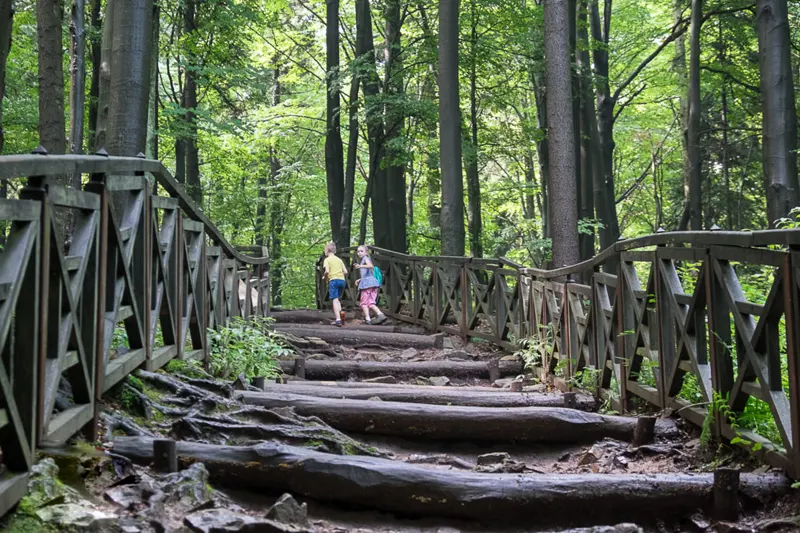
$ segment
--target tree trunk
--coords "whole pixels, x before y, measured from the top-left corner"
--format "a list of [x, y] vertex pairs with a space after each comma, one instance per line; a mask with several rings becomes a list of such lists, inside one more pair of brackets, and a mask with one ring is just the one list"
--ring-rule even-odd
[[91, 61], [92, 61], [92, 71], [90, 84], [88, 126], [89, 130], [87, 143], [90, 152], [93, 152], [100, 148], [96, 145], [97, 137], [98, 105], [100, 78], [102, 55], [102, 31], [103, 23], [101, 20], [101, 0], [92, 0], [91, 7], [91, 20], [90, 22], [92, 30], [89, 37]]
[[550, 229], [551, 227], [549, 212], [549, 197], [548, 193], [550, 168], [549, 159], [549, 144], [547, 136], [548, 127], [547, 116], [547, 97], [544, 77], [540, 72], [535, 72], [530, 75], [533, 83], [537, 117], [537, 125], [542, 134], [539, 140], [536, 141], [536, 148], [540, 171], [541, 210], [542, 228], [542, 237], [546, 239], [551, 237]]
[[[13, 19], [14, 12], [12, 8], [12, 1], [8, 1], [0, 3], [0, 155], [3, 155], [5, 136], [4, 138], [3, 115], [3, 103], [5, 92], [5, 86], [7, 62], [11, 47], [12, 41]], [[5, 193], [8, 184], [5, 179], [0, 184]]]
[[[722, 80], [721, 95], [721, 121], [722, 133], [721, 160], [723, 177], [724, 195], [726, 222], [725, 229], [729, 231], [733, 231], [732, 208], [730, 186], [730, 167], [729, 144], [728, 129], [729, 125], [728, 120], [728, 79]], [[723, 31], [722, 20], [720, 18], [719, 23], [719, 37], [720, 63], [724, 69], [727, 65], [726, 44]]]
[[[678, 119], [681, 136], [682, 158], [683, 198], [684, 204], [677, 230], [684, 231], [688, 229], [690, 215], [689, 160], [688, 133], [688, 98], [689, 86], [686, 65], [685, 33], [681, 33], [675, 40], [675, 55], [672, 62], [672, 69], [677, 79], [678, 88], [677, 92], [679, 100], [679, 115]], [[673, 0], [673, 24], [677, 25], [682, 18], [685, 0]]]
[[469, 234], [470, 252], [473, 257], [483, 257], [482, 241], [481, 196], [478, 166], [478, 113], [477, 90], [477, 27], [478, 21], [475, 0], [470, 0], [471, 16], [470, 53], [470, 152], [466, 158], [466, 173], [468, 200], [467, 218]]
[[[285, 261], [282, 254], [282, 238], [285, 225], [286, 213], [289, 207], [290, 191], [288, 187], [281, 189], [278, 182], [278, 176], [282, 167], [275, 148], [271, 148], [270, 153], [270, 184], [273, 191], [273, 202], [270, 209], [270, 240], [271, 246], [269, 250], [270, 257], [271, 294], [273, 305], [282, 305], [282, 281], [285, 268]], [[277, 104], [280, 95], [275, 94], [273, 102]], [[276, 92], [280, 90], [280, 86], [276, 86]]]
[[[177, 451], [182, 467], [199, 462], [208, 467], [211, 482], [232, 488], [274, 493], [289, 492], [319, 501], [336, 502], [412, 516], [445, 517], [482, 521], [490, 523], [514, 522], [528, 526], [535, 515], [537, 524], [576, 525], [674, 518], [711, 504], [713, 487], [713, 474], [609, 475], [580, 474], [518, 475], [443, 471], [426, 466], [409, 464], [384, 458], [329, 454], [298, 447], [266, 442], [252, 446], [227, 446], [179, 441]], [[775, 497], [788, 491], [790, 483], [783, 476], [742, 474], [741, 490], [748, 497]], [[138, 464], [150, 464], [153, 459], [153, 437], [116, 437], [113, 442], [114, 453], [127, 457]]]
[[547, 0], [544, 5], [546, 74], [547, 86], [547, 110], [550, 170], [549, 183], [550, 212], [559, 214], [557, 219], [552, 221], [551, 233], [553, 245], [553, 263], [556, 268], [579, 263], [579, 251], [577, 233], [577, 193], [575, 185], [575, 152], [572, 110], [572, 78], [570, 60], [570, 41], [569, 0]]
[[702, 18], [703, 0], [692, 0], [691, 17], [690, 46], [689, 90], [688, 97], [688, 141], [687, 145], [689, 150], [689, 216], [691, 229], [695, 231], [702, 230], [702, 180], [700, 134], [701, 118], [700, 79], [700, 37], [702, 25]]
[[334, 428], [347, 433], [369, 434], [433, 440], [523, 442], [592, 442], [608, 438], [631, 441], [637, 422], [635, 417], [608, 416], [559, 407], [516, 407], [511, 409], [463, 406], [313, 397], [288, 393], [258, 392], [242, 392], [240, 397], [245, 403], [272, 409], [291, 406], [299, 416], [316, 416]]
[[770, 226], [774, 226], [775, 221], [787, 215], [791, 208], [798, 205], [798, 179], [796, 163], [797, 137], [796, 110], [790, 56], [790, 38], [787, 0], [757, 0], [756, 10], [759, 50], [759, 65], [763, 120], [762, 125], [763, 165], [767, 196], [767, 213]]
[[463, 256], [465, 247], [463, 188], [459, 96], [458, 42], [459, 38], [459, 0], [439, 0], [439, 87], [440, 159], [442, 190], [441, 233], [441, 254], [447, 256]]
[[[159, 73], [158, 66], [160, 50], [159, 44], [161, 27], [160, 22], [160, 17], [161, 9], [159, 3], [154, 3], [152, 32], [153, 48], [151, 56], [151, 68], [150, 73], [151, 77], [148, 114], [148, 122], [147, 149], [146, 154], [149, 159], [157, 160], [159, 157], [159, 135], [158, 131], [159, 111]], [[153, 194], [157, 194], [158, 187], [158, 183], [154, 181]]]
[[[605, 220], [605, 203], [604, 186], [597, 192], [597, 185], [602, 185], [602, 166], [598, 165], [599, 151], [595, 152], [595, 145], [598, 141], [594, 102], [593, 85], [589, 55], [588, 30], [588, 0], [580, 0], [577, 10], [577, 53], [579, 89], [575, 98], [580, 102], [580, 138], [581, 166], [581, 195], [580, 218], [586, 220], [595, 218], [595, 209], [597, 213], [597, 219]], [[582, 261], [591, 258], [594, 254], [595, 240], [593, 228], [590, 233], [580, 235], [581, 257]]]
[[94, 143], [93, 150], [96, 151], [107, 147], [108, 122], [110, 93], [113, 36], [114, 26], [114, 10], [119, 0], [107, 0], [102, 21], [102, 37], [100, 45], [100, 51], [93, 50], [93, 57], [101, 59], [97, 65], [97, 80], [96, 89], [97, 93], [96, 114], [93, 124], [94, 130]]
[[[64, 154], [66, 147], [63, 58], [62, 49], [62, 15], [61, 2], [57, 0], [36, 0], [37, 24], [39, 99], [38, 98], [40, 144], [51, 154]], [[63, 184], [69, 183], [69, 177], [63, 176], [56, 178]]]
[[[365, 378], [391, 375], [398, 378], [407, 377], [411, 378], [419, 376], [427, 377], [436, 376], [444, 376], [452, 378], [479, 378], [486, 379], [490, 377], [490, 368], [485, 362], [439, 360], [435, 361], [397, 362], [379, 362], [336, 360], [306, 360], [305, 365], [305, 379], [324, 380], [346, 380], [352, 377]], [[518, 375], [522, 370], [522, 364], [518, 362], [501, 361], [499, 365], [499, 376], [511, 376]], [[281, 369], [283, 373], [292, 374], [295, 368], [295, 361], [281, 361]]]
[[406, 111], [401, 103], [404, 91], [403, 78], [403, 67], [401, 51], [401, 29], [402, 25], [400, 0], [387, 0], [385, 11], [386, 31], [385, 68], [385, 94], [392, 103], [385, 105], [387, 167], [386, 172], [388, 217], [389, 227], [389, 241], [390, 249], [403, 253], [407, 251], [405, 191], [405, 155], [401, 145], [404, 132]]
[[534, 164], [534, 155], [530, 149], [526, 152], [525, 159], [525, 180], [524, 209], [524, 219], [531, 220], [535, 218], [535, 210], [536, 208], [534, 191], [536, 187], [536, 172]]
[[361, 68], [361, 83], [363, 88], [365, 113], [367, 122], [367, 132], [369, 157], [368, 180], [363, 203], [358, 243], [363, 245], [366, 238], [366, 223], [370, 200], [372, 202], [373, 236], [375, 244], [382, 247], [387, 247], [390, 239], [385, 169], [382, 168], [384, 135], [383, 118], [378, 102], [379, 81], [375, 64], [375, 56], [370, 3], [369, 0], [358, 0], [356, 4], [356, 14], [357, 34], [356, 55], [363, 58]]
[[350, 246], [356, 170], [358, 155], [358, 141], [359, 135], [358, 106], [359, 78], [355, 72], [352, 76], [349, 95], [349, 133], [347, 157], [345, 168], [345, 179], [342, 217], [340, 223], [341, 241], [344, 246]]
[[325, 160], [328, 198], [328, 208], [330, 220], [332, 240], [341, 246], [340, 225], [344, 195], [344, 172], [343, 149], [340, 128], [340, 103], [338, 81], [340, 77], [339, 68], [339, 0], [326, 0], [327, 17], [326, 22], [326, 69], [326, 127]]
[[113, 43], [111, 57], [111, 78], [109, 86], [109, 98], [107, 151], [112, 155], [131, 156], [144, 151], [146, 142], [148, 102], [150, 91], [150, 79], [152, 43], [150, 37], [152, 29], [153, 0], [128, 0], [124, 2], [112, 1], [116, 6], [113, 11]]
[[[519, 407], [564, 407], [563, 394], [531, 393], [488, 391], [470, 391], [460, 387], [409, 386], [405, 387], [388, 385], [363, 388], [348, 388], [335, 386], [313, 385], [305, 386], [303, 382], [295, 381], [282, 385], [268, 386], [266, 393], [274, 395], [287, 394], [312, 397], [357, 400], [365, 401], [378, 396], [383, 402], [401, 402], [423, 404], [502, 408]], [[264, 393], [254, 392], [245, 392], [241, 394], [245, 402], [258, 405], [258, 398]], [[580, 407], [587, 410], [593, 408], [594, 402], [591, 396], [581, 395]]]
[[[70, 92], [69, 96], [70, 102], [70, 121], [69, 152], [73, 154], [83, 154], [86, 70], [85, 57], [85, 7], [84, 0], [73, 0], [71, 11], [71, 23], [70, 27], [71, 37]], [[81, 176], [79, 172], [72, 176], [72, 186], [76, 189], [81, 189]]]
[[[200, 180], [197, 115], [197, 74], [195, 69], [198, 65], [198, 58], [192, 51], [195, 45], [190, 43], [186, 55], [187, 66], [184, 70], [184, 101], [186, 130], [188, 133], [185, 139], [185, 154], [186, 160], [185, 173], [185, 181], [187, 191], [198, 206], [202, 206], [203, 194]], [[195, 34], [197, 29], [196, 16], [197, 0], [185, 0], [184, 19], [184, 39], [192, 40], [196, 38]]]
[[[274, 145], [270, 147], [270, 173], [269, 178], [260, 174], [258, 181], [258, 201], [256, 219], [256, 244], [262, 247], [266, 241], [267, 235], [267, 220], [268, 188], [269, 182], [272, 182], [272, 189], [277, 192], [276, 183], [280, 165], [276, 152], [276, 148]], [[277, 63], [278, 59], [277, 53], [273, 58], [273, 88], [271, 106], [274, 108], [278, 106], [280, 102], [281, 87], [280, 82], [280, 69]], [[277, 204], [274, 209], [278, 209]]]
[[[607, 219], [601, 220], [603, 224], [600, 233], [600, 240], [601, 248], [605, 249], [612, 245], [618, 240], [620, 233], [616, 210], [616, 203], [613, 168], [613, 157], [615, 146], [613, 135], [615, 99], [610, 89], [609, 80], [609, 63], [608, 56], [610, 17], [611, 17], [610, 1], [606, 2], [603, 17], [601, 21], [597, 0], [591, 0], [591, 7], [590, 16], [592, 37], [598, 44], [593, 47], [593, 56], [595, 68], [595, 77], [597, 84], [597, 111], [600, 154], [606, 193], [605, 212]], [[611, 271], [615, 271], [615, 261], [606, 262], [606, 267]]]

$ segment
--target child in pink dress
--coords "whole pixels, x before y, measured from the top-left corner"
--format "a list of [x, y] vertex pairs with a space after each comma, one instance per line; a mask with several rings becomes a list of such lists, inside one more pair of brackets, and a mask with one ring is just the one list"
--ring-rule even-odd
[[[360, 267], [360, 278], [357, 282], [360, 292], [360, 306], [363, 312], [364, 319], [366, 324], [379, 324], [386, 320], [386, 316], [381, 311], [376, 304], [380, 284], [374, 275], [374, 265], [369, 255], [367, 247], [363, 245], [358, 247], [357, 254], [360, 261], [356, 266]], [[376, 317], [374, 322], [371, 321], [370, 310], [376, 312]]]

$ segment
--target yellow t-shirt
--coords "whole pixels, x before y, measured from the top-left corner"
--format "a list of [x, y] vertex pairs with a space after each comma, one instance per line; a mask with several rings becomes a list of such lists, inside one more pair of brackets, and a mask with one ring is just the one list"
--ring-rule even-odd
[[343, 261], [334, 255], [329, 255], [331, 256], [326, 257], [323, 264], [328, 270], [328, 277], [329, 281], [338, 279], [345, 280], [344, 272], [345, 268]]

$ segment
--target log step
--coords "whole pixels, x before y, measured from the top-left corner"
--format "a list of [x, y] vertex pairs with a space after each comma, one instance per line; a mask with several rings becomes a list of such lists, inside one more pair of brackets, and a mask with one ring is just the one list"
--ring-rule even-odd
[[[638, 420], [632, 417], [610, 416], [584, 412], [572, 409], [548, 407], [522, 407], [508, 408], [418, 404], [412, 403], [320, 398], [295, 394], [240, 391], [235, 396], [246, 403], [267, 408], [293, 407], [298, 414], [305, 416], [317, 416], [336, 429], [347, 432], [437, 440], [496, 442], [593, 442], [608, 437], [623, 441], [631, 441]], [[670, 433], [674, 428], [668, 421], [659, 421], [656, 430], [661, 435]]]
[[387, 347], [430, 349], [441, 348], [443, 344], [443, 335], [422, 335], [403, 333], [391, 333], [351, 328], [347, 326], [343, 327], [317, 326], [311, 327], [303, 326], [280, 329], [298, 337], [317, 337], [331, 344], [348, 345], [355, 345], [374, 344]]
[[[374, 377], [386, 375], [415, 377], [420, 376], [429, 377], [434, 376], [483, 378], [488, 380], [490, 371], [486, 362], [436, 360], [432, 361], [400, 362], [374, 362], [335, 360], [331, 361], [321, 360], [305, 360], [305, 379], [328, 380], [343, 380], [351, 377], [362, 378]], [[499, 372], [501, 376], [518, 375], [524, 369], [519, 361], [499, 361]], [[286, 374], [294, 374], [295, 360], [285, 360], [280, 362], [282, 372]]]
[[[337, 399], [366, 400], [378, 396], [382, 401], [445, 405], [455, 405], [479, 407], [529, 407], [533, 406], [556, 407], [564, 407], [564, 396], [560, 393], [549, 393], [505, 392], [484, 388], [484, 391], [463, 390], [459, 387], [412, 386], [406, 387], [393, 386], [354, 388], [315, 385], [303, 386], [303, 382], [295, 382], [290, 385], [269, 385], [265, 392], [271, 394], [290, 394], [313, 397]], [[594, 399], [586, 394], [577, 398], [577, 407], [587, 411], [594, 407]]]
[[[510, 523], [556, 526], [589, 525], [681, 516], [712, 504], [713, 474], [666, 474], [652, 475], [620, 474], [537, 474], [525, 475], [458, 472], [438, 470], [381, 458], [327, 454], [299, 447], [283, 446], [268, 442], [249, 447], [221, 446], [181, 441], [176, 443], [179, 462], [183, 465], [201, 461], [209, 471], [212, 483], [259, 492], [289, 492], [319, 501], [339, 503], [415, 517], [442, 517], [481, 521], [488, 526]], [[788, 492], [790, 484], [786, 477], [743, 474], [740, 481], [740, 491], [748, 496], [770, 498]], [[119, 437], [114, 440], [114, 452], [143, 464], [151, 463], [153, 455], [153, 437]]]

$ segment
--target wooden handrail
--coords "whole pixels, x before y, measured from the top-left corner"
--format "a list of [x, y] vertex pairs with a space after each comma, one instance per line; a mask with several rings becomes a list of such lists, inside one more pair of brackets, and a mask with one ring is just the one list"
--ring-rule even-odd
[[255, 265], [269, 264], [269, 258], [248, 256], [238, 251], [223, 235], [219, 229], [195, 204], [184, 188], [159, 161], [133, 157], [86, 155], [18, 155], [0, 156], [0, 179], [11, 179], [24, 177], [72, 174], [78, 173], [87, 174], [107, 174], [112, 180], [114, 175], [128, 175], [138, 173], [148, 173], [173, 197], [179, 200], [180, 206], [190, 218], [203, 223], [209, 236], [215, 244], [219, 245], [229, 254], [240, 261]]

